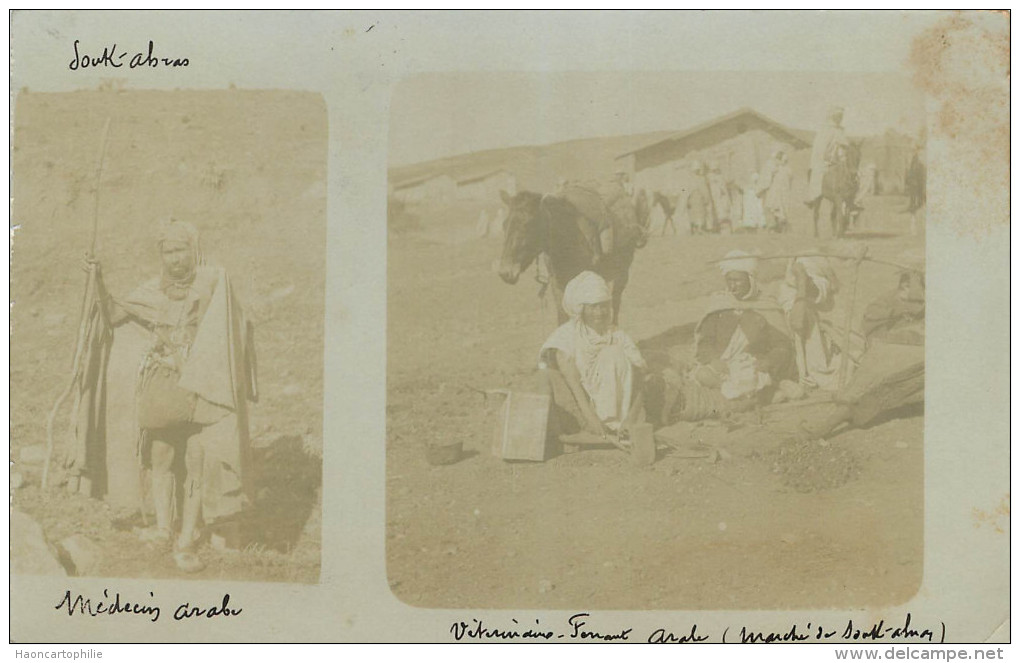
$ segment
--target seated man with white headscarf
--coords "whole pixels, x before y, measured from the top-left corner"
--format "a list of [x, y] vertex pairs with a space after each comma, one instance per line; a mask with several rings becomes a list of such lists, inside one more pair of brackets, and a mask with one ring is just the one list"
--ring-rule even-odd
[[707, 311], [695, 329], [694, 363], [682, 375], [668, 368], [663, 377], [669, 387], [662, 417], [664, 424], [676, 419], [694, 421], [752, 408], [755, 404], [768, 401], [775, 389], [790, 373], [791, 341], [781, 329], [785, 327], [780, 307], [776, 301], [760, 294], [756, 278], [758, 263], [756, 258], [742, 251], [730, 251], [720, 265], [728, 289], [712, 296]]
[[637, 390], [636, 369], [646, 369], [646, 363], [632, 339], [613, 325], [611, 290], [603, 278], [594, 272], [584, 271], [571, 280], [564, 289], [563, 308], [571, 318], [554, 331], [545, 342], [540, 352], [540, 365], [556, 369], [550, 373], [555, 401], [586, 431], [604, 437], [625, 432], [626, 425], [633, 417]]

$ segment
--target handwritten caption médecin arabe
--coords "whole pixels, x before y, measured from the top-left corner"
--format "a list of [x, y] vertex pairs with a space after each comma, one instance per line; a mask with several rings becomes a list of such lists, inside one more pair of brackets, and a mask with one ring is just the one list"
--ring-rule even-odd
[[165, 614], [172, 615], [173, 621], [182, 621], [200, 618], [228, 618], [240, 616], [244, 609], [231, 605], [231, 594], [225, 594], [216, 602], [211, 603], [187, 602], [169, 606], [170, 612], [156, 600], [154, 593], [150, 591], [145, 598], [124, 596], [118, 591], [104, 589], [101, 595], [86, 596], [80, 593], [74, 594], [68, 589], [54, 609], [58, 611], [65, 611], [69, 617], [78, 616], [93, 618], [118, 615], [135, 617], [155, 623]]

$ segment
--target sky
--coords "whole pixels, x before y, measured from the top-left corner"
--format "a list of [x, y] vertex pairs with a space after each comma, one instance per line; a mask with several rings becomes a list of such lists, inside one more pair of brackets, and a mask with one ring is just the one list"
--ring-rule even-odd
[[924, 100], [907, 77], [897, 74], [699, 72], [515, 73], [489, 72], [480, 74], [426, 74], [403, 80], [395, 90], [390, 110], [390, 165], [403, 165], [485, 149], [524, 145], [541, 145], [573, 139], [662, 131], [679, 131], [746, 106], [795, 129], [816, 130], [823, 124], [826, 110], [834, 104], [845, 107], [844, 127], [850, 135], [876, 134], [892, 128], [917, 137], [924, 124]]

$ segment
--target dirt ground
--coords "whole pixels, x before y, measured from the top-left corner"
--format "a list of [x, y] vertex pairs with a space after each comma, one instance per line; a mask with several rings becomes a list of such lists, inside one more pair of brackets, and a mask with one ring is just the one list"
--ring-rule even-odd
[[256, 497], [250, 546], [238, 553], [219, 553], [206, 546], [200, 553], [207, 566], [201, 577], [316, 582], [319, 574], [325, 240], [326, 112], [319, 95], [276, 91], [124, 92], [108, 90], [54, 94], [20, 91], [15, 101], [13, 163], [13, 219], [11, 375], [11, 468], [25, 483], [13, 491], [13, 506], [37, 520], [51, 542], [82, 532], [103, 551], [95, 575], [155, 577], [180, 576], [169, 555], [139, 542], [132, 529], [140, 524], [137, 515], [113, 511], [104, 502], [59, 490], [43, 493], [39, 487], [42, 464], [37, 450], [46, 443], [46, 417], [69, 378], [85, 276], [79, 267], [88, 243], [93, 216], [96, 168], [106, 117], [111, 119], [100, 188], [97, 252], [110, 292], [122, 295], [160, 272], [154, 241], [158, 221], [172, 214], [199, 227], [207, 263], [225, 266], [256, 327], [260, 398], [252, 413]]
[[[734, 429], [708, 424], [686, 432], [730, 453], [693, 459], [663, 449], [651, 467], [635, 467], [622, 451], [591, 449], [538, 462], [502, 462], [490, 449], [496, 415], [479, 390], [502, 388], [530, 390], [542, 379], [536, 369], [538, 347], [555, 325], [555, 307], [539, 302], [532, 267], [513, 288], [502, 283], [491, 268], [501, 249], [500, 238], [478, 238], [474, 228], [481, 207], [457, 203], [409, 208], [399, 226], [391, 225], [388, 261], [387, 552], [389, 584], [397, 597], [414, 606], [472, 608], [695, 609], [816, 608], [892, 605], [907, 601], [919, 588], [923, 567], [923, 416], [919, 410], [898, 413], [864, 430], [847, 431], [826, 443], [799, 443], [779, 425], [747, 425]], [[844, 241], [810, 236], [806, 210], [798, 210], [791, 235], [656, 236], [637, 254], [620, 315], [620, 326], [638, 341], [646, 357], [690, 346], [689, 329], [704, 296], [723, 287], [713, 260], [733, 248], [756, 249], [768, 256], [817, 246], [849, 254], [863, 241], [873, 257], [893, 258], [904, 250], [923, 248], [923, 234], [912, 234], [904, 197], [870, 198], [860, 226]], [[866, 301], [895, 286], [895, 271], [866, 265], [859, 274], [857, 316]], [[427, 445], [462, 441], [466, 457], [451, 466], [430, 466], [425, 458]], [[774, 292], [786, 263], [768, 260], [761, 271], [765, 291]], [[849, 268], [840, 267], [841, 282], [850, 284]]]

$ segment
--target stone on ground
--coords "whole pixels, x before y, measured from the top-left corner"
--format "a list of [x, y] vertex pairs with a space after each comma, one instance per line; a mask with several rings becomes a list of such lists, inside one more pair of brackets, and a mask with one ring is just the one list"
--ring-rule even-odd
[[59, 560], [57, 551], [46, 538], [42, 528], [34, 519], [22, 512], [13, 509], [11, 513], [11, 568], [14, 573], [30, 575], [69, 575]]

